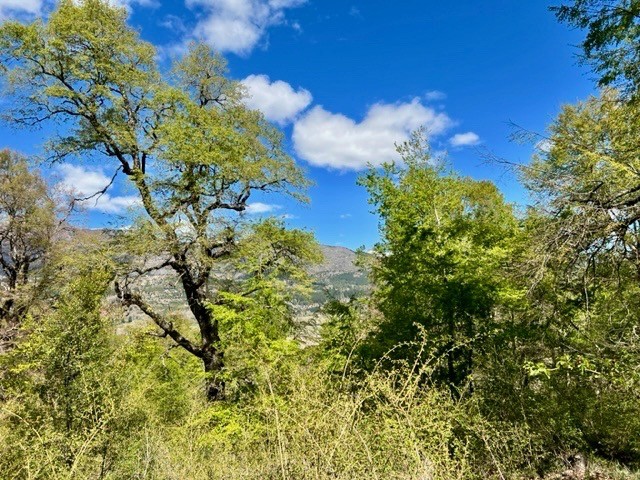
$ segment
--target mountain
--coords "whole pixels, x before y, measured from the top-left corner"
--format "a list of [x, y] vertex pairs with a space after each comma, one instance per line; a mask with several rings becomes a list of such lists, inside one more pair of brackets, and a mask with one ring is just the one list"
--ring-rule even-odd
[[[310, 267], [309, 271], [312, 281], [312, 294], [308, 297], [297, 298], [295, 305], [298, 319], [309, 319], [329, 300], [346, 300], [351, 297], [364, 295], [369, 291], [370, 287], [366, 274], [356, 266], [356, 253], [348, 248], [337, 246], [320, 245], [324, 259], [322, 263]], [[174, 271], [167, 267], [147, 274], [141, 282], [142, 292], [151, 304], [155, 305], [158, 310], [190, 316], [184, 295]], [[132, 308], [127, 314], [128, 322], [141, 318], [144, 314]]]
[[309, 302], [310, 307], [319, 307], [330, 299], [345, 300], [353, 296], [361, 296], [369, 291], [369, 282], [366, 274], [356, 264], [356, 253], [348, 248], [337, 246], [320, 245], [325, 260], [321, 264], [311, 267], [309, 272], [313, 280], [313, 288], [314, 292]]

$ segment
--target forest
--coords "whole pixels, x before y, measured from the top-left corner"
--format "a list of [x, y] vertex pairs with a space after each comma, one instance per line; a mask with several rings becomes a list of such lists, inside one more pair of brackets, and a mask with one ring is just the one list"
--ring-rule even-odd
[[[312, 326], [299, 322], [296, 306], [313, 293], [312, 267], [323, 261], [321, 247], [310, 230], [292, 228], [279, 216], [251, 217], [244, 214], [255, 195], [279, 195], [307, 203], [310, 181], [290, 153], [280, 127], [246, 105], [244, 87], [229, 77], [224, 56], [203, 43], [193, 42], [167, 72], [158, 66], [158, 52], [129, 25], [127, 11], [104, 0], [61, 0], [47, 18], [28, 22], [6, 20], [0, 24], [0, 78], [12, 101], [1, 104], [3, 120], [45, 142], [49, 166], [74, 158], [106, 166], [125, 179], [141, 210], [126, 228], [86, 229], [73, 224], [73, 213], [86, 201], [105, 195], [109, 186], [82, 199], [56, 190], [40, 170], [44, 163], [6, 147], [0, 157], [0, 479], [576, 479], [640, 479], [640, 0], [575, 0], [549, 9], [561, 24], [581, 30], [580, 60], [592, 70], [599, 94], [564, 106], [542, 137], [530, 136], [537, 152], [526, 162], [493, 158], [494, 168], [513, 172], [531, 200], [525, 208], [506, 201], [497, 184], [461, 174], [430, 146], [428, 132], [420, 127], [396, 147], [398, 160], [367, 168], [357, 180], [379, 222], [379, 240], [372, 249], [357, 251], [357, 266], [371, 286], [348, 298], [327, 298], [314, 314], [323, 320]], [[159, 271], [169, 271], [183, 309], [166, 308], [148, 291]], [[58, 124], [61, 133], [41, 138], [48, 124]]]

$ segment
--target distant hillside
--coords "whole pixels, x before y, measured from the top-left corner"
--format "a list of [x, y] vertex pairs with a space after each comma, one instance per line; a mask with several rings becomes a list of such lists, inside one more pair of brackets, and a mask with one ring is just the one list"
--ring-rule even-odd
[[[332, 299], [345, 300], [353, 296], [361, 296], [369, 292], [370, 286], [367, 276], [356, 264], [356, 253], [348, 248], [338, 246], [320, 245], [321, 250], [325, 259], [320, 264], [310, 267], [309, 272], [312, 278], [312, 293], [309, 297], [299, 298], [296, 306], [300, 312], [300, 316], [307, 316], [322, 307], [327, 301]], [[167, 267], [162, 269], [148, 273], [141, 282], [144, 295], [161, 311], [183, 313], [190, 316], [182, 290], [174, 271]], [[61, 235], [67, 236], [75, 234], [85, 235], [100, 241], [106, 240], [114, 231], [107, 229], [98, 229], [92, 230], [79, 228], [61, 232]], [[130, 320], [140, 317], [142, 313], [133, 311], [128, 314]], [[0, 286], [4, 279], [0, 271]]]
[[311, 268], [309, 272], [313, 279], [314, 293], [309, 301], [310, 305], [319, 307], [329, 299], [345, 300], [352, 296], [360, 296], [369, 290], [368, 276], [355, 265], [356, 259], [356, 253], [346, 247], [321, 245], [324, 261], [320, 264]]
[[[356, 258], [356, 253], [348, 248], [333, 246], [322, 245], [321, 248], [324, 258], [323, 262], [310, 268], [309, 272], [312, 278], [312, 294], [308, 297], [297, 299], [296, 308], [299, 312], [298, 316], [307, 318], [323, 306], [330, 299], [346, 300], [352, 296], [360, 296], [367, 293], [370, 287], [367, 277], [355, 264]], [[142, 283], [144, 295], [161, 311], [179, 313], [190, 316], [182, 290], [175, 273], [169, 267], [149, 273]], [[131, 310], [129, 314], [129, 320], [134, 320], [142, 316], [141, 312]]]

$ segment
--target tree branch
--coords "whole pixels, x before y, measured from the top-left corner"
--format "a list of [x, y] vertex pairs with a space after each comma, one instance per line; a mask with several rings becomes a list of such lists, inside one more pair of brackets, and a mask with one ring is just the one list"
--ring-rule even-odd
[[95, 204], [97, 205], [98, 200], [100, 199], [113, 184], [117, 176], [119, 171], [123, 168], [121, 164], [116, 170], [116, 171], [107, 185], [102, 189], [86, 197], [78, 198], [73, 198], [71, 204], [71, 210], [73, 210], [77, 202], [83, 202], [95, 198]]
[[135, 305], [144, 313], [154, 321], [158, 327], [162, 329], [164, 333], [185, 350], [199, 358], [203, 358], [203, 353], [201, 349], [197, 347], [189, 340], [178, 331], [174, 327], [173, 323], [167, 320], [153, 309], [149, 304], [142, 299], [140, 295], [131, 292], [127, 290], [123, 291], [117, 281], [115, 287], [117, 297], [122, 301], [125, 306], [130, 306]]

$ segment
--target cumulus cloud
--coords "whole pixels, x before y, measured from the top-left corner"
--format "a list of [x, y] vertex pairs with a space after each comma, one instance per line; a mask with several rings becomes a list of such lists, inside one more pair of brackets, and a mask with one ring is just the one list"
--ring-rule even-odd
[[263, 202], [254, 202], [247, 205], [246, 212], [251, 215], [264, 214], [273, 212], [282, 208], [280, 205], [261, 203]]
[[194, 32], [195, 36], [220, 51], [227, 51], [242, 55], [250, 52], [264, 35], [269, 27], [283, 23], [286, 9], [296, 7], [303, 4], [307, 0], [187, 0], [186, 5], [191, 8], [201, 7], [207, 14], [197, 24]]
[[[58, 185], [60, 189], [77, 197], [83, 198], [93, 195], [102, 190], [110, 183], [112, 177], [106, 176], [102, 170], [90, 170], [84, 167], [67, 164], [62, 164], [57, 167], [58, 172], [62, 178]], [[141, 205], [139, 197], [134, 195], [114, 196], [106, 192], [105, 194], [80, 202], [81, 206], [88, 209], [110, 214], [118, 214], [123, 213], [129, 209]]]
[[264, 75], [250, 75], [241, 81], [248, 90], [249, 96], [245, 101], [249, 108], [260, 110], [268, 120], [284, 125], [295, 119], [298, 114], [308, 107], [312, 100], [312, 96], [310, 92], [304, 89], [294, 90], [291, 85], [283, 81], [275, 81], [271, 82], [268, 76]]
[[357, 170], [365, 168], [368, 164], [377, 165], [397, 159], [394, 143], [406, 141], [412, 131], [423, 126], [430, 137], [440, 135], [453, 125], [453, 121], [443, 112], [438, 112], [432, 108], [424, 105], [418, 98], [410, 102], [391, 104], [378, 103], [371, 107], [363, 120], [359, 123], [344, 115], [330, 112], [317, 105], [295, 123], [292, 137], [297, 154], [312, 165], [344, 170], [348, 169]]
[[450, 144], [455, 147], [473, 146], [480, 143], [480, 137], [476, 133], [472, 132], [467, 132], [465, 133], [460, 133], [455, 135], [449, 139]]

